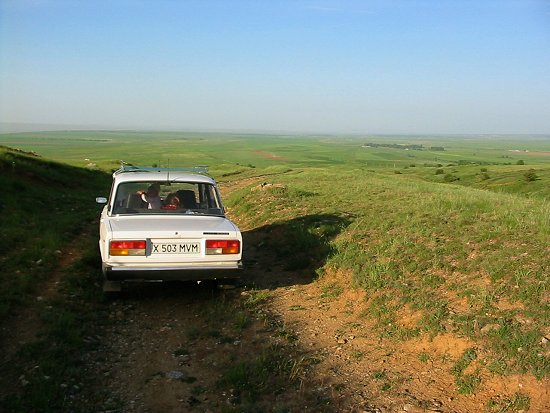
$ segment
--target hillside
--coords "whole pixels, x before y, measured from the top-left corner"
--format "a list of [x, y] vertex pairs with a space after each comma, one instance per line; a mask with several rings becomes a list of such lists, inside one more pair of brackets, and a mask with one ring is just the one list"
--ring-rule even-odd
[[3, 270], [0, 276], [0, 321], [10, 313], [12, 305], [25, 303], [30, 293], [35, 293], [36, 286], [48, 279], [60, 258], [59, 252], [65, 249], [91, 222], [97, 218], [98, 208], [94, 201], [95, 197], [108, 193], [110, 182], [109, 175], [102, 172], [83, 169], [43, 159], [36, 154], [0, 147], [0, 185], [3, 189], [3, 194], [0, 204], [2, 215], [2, 231], [0, 237], [0, 254]]
[[[370, 316], [376, 319], [381, 335], [399, 340], [450, 333], [470, 338], [486, 360], [483, 367], [500, 374], [509, 373], [530, 373], [539, 378], [548, 376], [550, 364], [547, 343], [550, 312], [547, 258], [549, 205], [546, 200], [445, 184], [436, 185], [400, 176], [387, 176], [363, 170], [342, 171], [336, 168], [318, 170], [298, 170], [267, 179], [269, 184], [258, 199], [257, 192], [247, 188], [232, 196], [236, 211], [250, 226], [288, 221], [303, 215], [328, 214], [345, 217], [352, 222], [332, 241], [332, 252], [321, 272], [344, 271], [350, 274], [349, 284], [340, 286], [345, 289], [358, 288], [366, 291], [369, 297], [365, 304]], [[415, 323], [402, 324], [403, 312], [414, 315]], [[287, 250], [300, 251], [307, 247], [296, 240]], [[325, 228], [311, 229], [322, 235]]]

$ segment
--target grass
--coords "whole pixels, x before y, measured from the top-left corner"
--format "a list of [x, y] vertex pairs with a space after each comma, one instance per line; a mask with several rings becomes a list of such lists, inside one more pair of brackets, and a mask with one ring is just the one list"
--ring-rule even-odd
[[[350, 170], [331, 167], [322, 169], [305, 169], [299, 173], [286, 173], [271, 178], [272, 184], [302, 190], [306, 181], [314, 197], [309, 198], [268, 196], [259, 199], [251, 189], [241, 191], [231, 202], [247, 205], [246, 210], [236, 210], [256, 225], [274, 218], [262, 216], [264, 210], [278, 211], [278, 220], [288, 220], [305, 210], [314, 215], [330, 214], [336, 217], [350, 217], [333, 239], [329, 238], [326, 266], [352, 270], [354, 286], [368, 290], [377, 297], [370, 305], [370, 313], [377, 321], [382, 335], [390, 335], [402, 340], [414, 337], [421, 331], [433, 336], [445, 332], [465, 335], [491, 349], [495, 360], [507, 358], [508, 373], [531, 373], [540, 378], [548, 375], [548, 356], [540, 356], [542, 331], [548, 323], [550, 309], [548, 303], [548, 269], [545, 258], [548, 235], [546, 228], [549, 216], [549, 204], [541, 196], [526, 197], [523, 193], [513, 194], [449, 184], [434, 185], [415, 176], [390, 175], [358, 169]], [[386, 327], [396, 319], [397, 309], [405, 303], [424, 314], [417, 326], [405, 331], [394, 331]], [[472, 325], [502, 324], [511, 317], [527, 318], [529, 323], [507, 322], [498, 330], [488, 334], [472, 329]], [[462, 297], [467, 297], [468, 307], [458, 311], [453, 306]], [[510, 305], [518, 307], [514, 314], [509, 314], [505, 307]], [[474, 387], [475, 381], [472, 377], [463, 387]], [[289, 203], [294, 207], [289, 210], [284, 207]], [[333, 182], [343, 183], [335, 189]], [[518, 343], [506, 337], [517, 337]]]
[[104, 173], [77, 168], [50, 161], [45, 161], [31, 155], [0, 148], [0, 186], [5, 189], [5, 194], [0, 202], [3, 223], [0, 235], [0, 260], [3, 270], [0, 274], [0, 321], [5, 319], [12, 311], [14, 305], [24, 304], [40, 283], [47, 280], [56, 267], [62, 253], [90, 222], [98, 216], [98, 208], [94, 201], [95, 197], [109, 189], [109, 177]]
[[[370, 197], [366, 212], [356, 218], [354, 223], [335, 242], [337, 251], [327, 263], [331, 266], [353, 270], [355, 285], [373, 292], [383, 289], [393, 291], [392, 300], [382, 308], [391, 320], [392, 309], [409, 302], [414, 309], [421, 309], [426, 313], [419, 328], [437, 333], [447, 330], [449, 320], [456, 330], [477, 339], [488, 340], [492, 346], [505, 350], [509, 345], [504, 334], [481, 338], [477, 333], [470, 330], [462, 317], [467, 315], [472, 319], [483, 319], [484, 323], [497, 322], [507, 315], [499, 306], [503, 302], [518, 303], [519, 312], [534, 322], [533, 334], [542, 337], [541, 329], [548, 320], [548, 305], [544, 301], [548, 293], [547, 272], [544, 258], [546, 233], [539, 231], [546, 226], [547, 202], [514, 196], [477, 191], [467, 188], [447, 187], [435, 188], [420, 182], [409, 183], [405, 186], [382, 177], [373, 176], [358, 178], [349, 177], [351, 186], [361, 185], [361, 180], [367, 180], [370, 193], [384, 193], [383, 187], [387, 185], [393, 199], [387, 200], [384, 196]], [[453, 289], [458, 296], [472, 287], [473, 283], [476, 292], [468, 295], [471, 306], [466, 312], [451, 314], [448, 307], [453, 304], [446, 292]], [[521, 338], [523, 344], [516, 347], [531, 348], [531, 355], [540, 352], [533, 338], [525, 334], [525, 327], [513, 322], [505, 328], [508, 333]], [[519, 371], [529, 370], [522, 358], [515, 357]], [[540, 377], [540, 366], [531, 364], [531, 371]], [[487, 320], [485, 313], [492, 314]], [[391, 203], [391, 211], [386, 210]]]
[[513, 396], [500, 399], [492, 399], [489, 403], [486, 410], [487, 413], [501, 413], [510, 412], [527, 411], [530, 406], [530, 399], [527, 395], [517, 392]]
[[454, 366], [452, 367], [451, 372], [455, 377], [459, 393], [464, 394], [472, 394], [481, 381], [478, 374], [466, 374], [465, 371], [477, 358], [477, 353], [475, 349], [471, 348], [465, 350], [461, 357], [456, 362]]
[[[109, 176], [101, 172], [82, 169], [42, 159], [31, 154], [0, 148], [0, 185], [6, 190], [1, 200], [2, 228], [0, 235], [0, 259], [3, 270], [0, 274], [0, 322], [4, 323], [24, 307], [35, 308], [40, 317], [36, 341], [23, 346], [16, 355], [21, 381], [25, 385], [20, 393], [8, 395], [0, 401], [7, 411], [63, 411], [69, 397], [82, 389], [80, 354], [97, 345], [93, 332], [101, 322], [99, 314], [95, 310], [103, 299], [97, 287], [101, 276], [97, 263], [99, 259], [96, 246], [97, 232], [94, 222], [99, 212], [93, 198], [109, 188]], [[70, 265], [60, 266], [60, 260], [67, 258], [69, 249], [74, 247], [75, 239], [79, 243], [78, 250], [84, 252], [81, 258]], [[36, 296], [42, 296], [54, 273], [58, 273], [58, 294], [50, 294], [37, 301]], [[82, 232], [92, 234], [83, 238]]]
[[284, 387], [282, 382], [277, 382], [277, 378], [281, 376], [290, 377], [293, 367], [292, 361], [283, 355], [286, 352], [276, 346], [246, 361], [241, 361], [227, 368], [219, 382], [219, 386], [226, 388], [230, 388], [234, 390], [234, 396], [238, 399], [238, 403], [244, 405], [252, 405], [258, 401], [259, 395], [267, 391], [277, 394], [280, 390], [277, 386]]
[[63, 411], [70, 408], [70, 400], [87, 385], [81, 355], [97, 348], [99, 342], [96, 336], [97, 330], [104, 322], [100, 309], [104, 299], [99, 286], [101, 275], [97, 268], [98, 255], [93, 244], [88, 243], [82, 246], [89, 252], [71, 266], [66, 268], [59, 288], [60, 294], [44, 300], [40, 303], [41, 325], [37, 341], [31, 342], [23, 346], [17, 355], [18, 368], [24, 369], [19, 379], [24, 385], [19, 392], [10, 394], [0, 400], [0, 405], [5, 411], [52, 412]]

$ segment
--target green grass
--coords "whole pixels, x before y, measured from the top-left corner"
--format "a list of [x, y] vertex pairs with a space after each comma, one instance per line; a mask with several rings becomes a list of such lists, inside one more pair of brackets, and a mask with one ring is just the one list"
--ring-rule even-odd
[[[325, 267], [349, 269], [353, 275], [353, 285], [365, 289], [378, 296], [383, 290], [389, 298], [382, 305], [375, 301], [371, 302], [371, 316], [378, 320], [382, 335], [390, 335], [402, 340], [417, 335], [419, 331], [434, 335], [446, 332], [465, 335], [494, 351], [494, 359], [507, 358], [509, 372], [531, 373], [540, 378], [549, 374], [548, 356], [541, 356], [540, 337], [549, 320], [547, 246], [550, 241], [548, 231], [549, 205], [544, 196], [527, 196], [523, 193], [511, 194], [459, 185], [439, 184], [422, 180], [417, 176], [388, 174], [360, 169], [344, 169], [334, 166], [321, 169], [311, 168], [270, 176], [270, 183], [288, 188], [287, 193], [305, 191], [315, 193], [313, 197], [257, 195], [252, 187], [243, 189], [228, 200], [239, 215], [250, 218], [250, 225], [274, 222], [292, 223], [300, 216], [317, 216], [348, 217], [334, 237], [328, 239]], [[406, 331], [395, 331], [382, 327], [393, 322], [399, 307], [406, 303], [424, 314], [417, 327]], [[529, 323], [512, 322], [503, 327], [507, 334], [483, 334], [471, 328], [474, 322], [481, 326], [510, 319], [505, 305], [514, 305], [519, 308], [513, 316], [527, 318]], [[469, 304], [468, 309], [452, 310], [454, 302], [466, 296]], [[506, 336], [517, 337], [518, 343], [511, 344]], [[473, 387], [474, 379], [464, 387]], [[520, 353], [511, 346], [524, 349]]]
[[3, 270], [0, 274], [0, 321], [6, 318], [14, 305], [24, 304], [31, 293], [40, 294], [36, 289], [38, 285], [48, 279], [55, 268], [63, 252], [84, 229], [91, 222], [99, 215], [99, 208], [95, 201], [95, 197], [108, 191], [110, 180], [107, 174], [97, 171], [91, 171], [46, 160], [0, 147], [0, 186], [5, 190], [0, 203], [0, 210], [2, 217], [2, 230], [0, 234], [0, 260]]
[[[253, 357], [249, 360], [245, 361], [241, 361], [228, 367], [219, 381], [219, 387], [234, 389], [234, 393], [235, 397], [240, 398], [239, 403], [244, 405], [253, 404], [258, 401], [259, 395], [269, 390], [269, 391], [276, 393], [279, 389], [272, 387], [279, 376], [290, 377], [292, 367], [291, 360], [284, 356], [284, 351], [276, 347], [270, 349], [259, 355]], [[276, 385], [282, 386], [281, 382]]]
[[[96, 217], [100, 213], [94, 197], [108, 191], [110, 180], [108, 175], [102, 172], [82, 169], [0, 147], [0, 185], [4, 190], [0, 205], [3, 229], [0, 233], [0, 260], [3, 270], [0, 274], [0, 322], [4, 323], [24, 307], [33, 307], [40, 316], [36, 341], [23, 346], [16, 355], [16, 363], [23, 371], [25, 385], [18, 394], [9, 395], [0, 402], [7, 411], [63, 411], [69, 396], [81, 390], [82, 366], [80, 360], [80, 353], [94, 348], [98, 341], [90, 338], [101, 321], [96, 309], [103, 299], [98, 287], [101, 277], [98, 262]], [[44, 295], [43, 289], [50, 281], [56, 271], [59, 295], [48, 295], [38, 302], [35, 297]], [[72, 247], [83, 256], [69, 266], [59, 268], [59, 263]]]
[[469, 367], [471, 363], [477, 359], [477, 353], [475, 349], [471, 348], [465, 350], [461, 357], [456, 362], [450, 372], [455, 376], [455, 381], [459, 393], [464, 394], [473, 394], [481, 382], [481, 380], [478, 369], [475, 373], [466, 374], [465, 370]]
[[502, 413], [509, 412], [528, 411], [530, 406], [530, 399], [527, 395], [517, 392], [511, 397], [507, 397], [500, 399], [492, 399], [489, 403], [486, 409], [486, 413]]
[[98, 329], [105, 322], [101, 308], [104, 298], [99, 287], [101, 273], [97, 266], [99, 256], [92, 238], [83, 243], [82, 247], [86, 251], [82, 258], [64, 270], [59, 287], [60, 294], [44, 300], [39, 305], [41, 324], [37, 340], [21, 347], [16, 357], [17, 366], [24, 369], [21, 377], [27, 384], [16, 393], [10, 394], [0, 401], [0, 407], [6, 411], [47, 412], [65, 411], [70, 408], [70, 398], [84, 389], [87, 380], [81, 354], [97, 349], [99, 342], [96, 335]]

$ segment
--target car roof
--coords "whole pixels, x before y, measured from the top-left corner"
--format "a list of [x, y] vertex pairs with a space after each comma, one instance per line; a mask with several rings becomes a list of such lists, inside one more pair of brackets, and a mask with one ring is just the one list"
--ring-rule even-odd
[[185, 173], [178, 171], [172, 171], [164, 170], [162, 171], [125, 171], [121, 173], [116, 173], [113, 175], [116, 183], [129, 182], [147, 182], [151, 181], [168, 182], [182, 182], [203, 183], [216, 184], [213, 178], [201, 174], [189, 173]]

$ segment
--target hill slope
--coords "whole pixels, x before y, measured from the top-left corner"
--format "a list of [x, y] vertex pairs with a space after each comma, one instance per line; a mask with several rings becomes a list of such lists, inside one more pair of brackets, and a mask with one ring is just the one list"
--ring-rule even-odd
[[[499, 193], [462, 186], [424, 182], [409, 176], [380, 174], [358, 169], [323, 168], [291, 171], [287, 173], [268, 177], [262, 186], [251, 185], [233, 194], [231, 201], [236, 213], [242, 218], [244, 227], [295, 220], [299, 215], [326, 214], [345, 217], [351, 221], [332, 242], [332, 251], [325, 265], [318, 273], [337, 296], [353, 287], [366, 292], [362, 313], [354, 322], [363, 324], [373, 321], [381, 339], [404, 343], [450, 335], [468, 340], [469, 344], [462, 354], [453, 361], [457, 389], [472, 395], [483, 386], [482, 377], [527, 374], [541, 380], [550, 374], [550, 298], [548, 257], [550, 205], [544, 198], [529, 198], [522, 195]], [[300, 251], [309, 247], [292, 237], [284, 248], [272, 245], [273, 251], [283, 257], [289, 251]], [[322, 223], [310, 231], [322, 237], [327, 228]], [[331, 279], [339, 272], [349, 276]], [[430, 354], [418, 355], [429, 358]]]
[[0, 254], [3, 270], [0, 274], [0, 321], [8, 314], [13, 304], [24, 302], [28, 294], [42, 281], [48, 278], [60, 257], [59, 252], [79, 234], [85, 225], [97, 217], [99, 208], [94, 202], [95, 196], [104, 195], [108, 192], [110, 183], [109, 176], [102, 172], [83, 169], [45, 160], [33, 154], [0, 147], [0, 186], [3, 190], [0, 205], [2, 224], [2, 231], [0, 235]]

